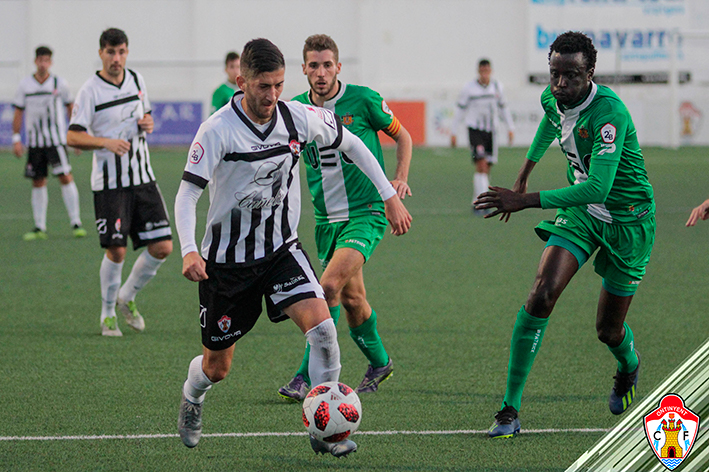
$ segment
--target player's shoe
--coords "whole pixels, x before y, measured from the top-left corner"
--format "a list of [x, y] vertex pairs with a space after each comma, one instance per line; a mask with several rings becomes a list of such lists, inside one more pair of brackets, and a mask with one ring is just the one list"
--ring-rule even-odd
[[489, 429], [488, 434], [490, 438], [512, 438], [520, 432], [521, 426], [517, 410], [513, 406], [506, 405], [504, 408], [495, 414], [495, 421]]
[[311, 447], [316, 454], [322, 454], [329, 453], [338, 458], [347, 456], [349, 454], [357, 450], [357, 444], [348, 439], [335, 443], [328, 443], [320, 440], [309, 434]]
[[48, 236], [46, 232], [39, 229], [40, 228], [36, 228], [31, 231], [24, 234], [22, 238], [25, 241], [43, 240], [47, 240]]
[[354, 391], [359, 394], [364, 393], [373, 392], [377, 391], [379, 384], [390, 378], [393, 374], [393, 360], [390, 358], [388, 363], [384, 367], [374, 368], [370, 364], [361, 383]]
[[278, 389], [278, 394], [285, 400], [292, 402], [299, 402], [304, 400], [308, 392], [308, 385], [302, 374], [298, 374], [287, 384]]
[[117, 323], [117, 316], [107, 317], [101, 322], [102, 336], [117, 337], [122, 336], [122, 333]]
[[639, 352], [635, 351], [638, 358], [638, 365], [634, 371], [630, 373], [622, 373], [618, 371], [614, 377], [615, 381], [609, 399], [609, 407], [611, 412], [616, 415], [624, 413], [632, 403], [635, 398], [640, 366], [640, 357]]
[[130, 301], [126, 302], [118, 298], [116, 302], [116, 309], [123, 314], [128, 325], [137, 332], [142, 332], [145, 328], [145, 323], [143, 318], [138, 311], [134, 301]]
[[72, 231], [73, 236], [76, 238], [82, 238], [87, 236], [87, 232], [82, 226], [78, 225], [74, 225]]
[[187, 447], [192, 448], [196, 446], [200, 440], [202, 429], [202, 404], [195, 404], [187, 400], [183, 391], [178, 420], [178, 429], [181, 440]]

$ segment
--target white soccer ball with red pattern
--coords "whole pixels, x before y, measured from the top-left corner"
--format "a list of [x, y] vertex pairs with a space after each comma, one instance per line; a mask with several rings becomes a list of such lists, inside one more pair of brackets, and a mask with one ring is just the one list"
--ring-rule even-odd
[[357, 430], [361, 421], [362, 413], [361, 405], [358, 395], [348, 386], [342, 383], [334, 382], [325, 382], [313, 388], [306, 397], [303, 403], [303, 422], [308, 432], [319, 440], [334, 443], [342, 441], [346, 439]]

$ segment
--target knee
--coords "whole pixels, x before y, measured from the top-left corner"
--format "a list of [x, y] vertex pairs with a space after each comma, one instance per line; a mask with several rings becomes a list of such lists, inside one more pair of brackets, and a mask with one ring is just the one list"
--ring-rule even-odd
[[208, 361], [203, 364], [203, 370], [205, 374], [210, 381], [214, 383], [218, 382], [224, 379], [228, 375], [230, 368], [230, 363], [214, 362], [208, 362]]
[[326, 299], [328, 303], [337, 302], [340, 298], [341, 293], [342, 289], [339, 283], [333, 280], [323, 279], [321, 283]]
[[153, 244], [148, 247], [148, 251], [150, 255], [157, 259], [164, 259], [170, 255], [173, 249], [172, 241], [168, 240], [169, 241], [162, 241], [158, 243]]
[[531, 290], [526, 306], [527, 311], [534, 316], [546, 318], [551, 314], [559, 295], [558, 290], [557, 291], [553, 285], [539, 280]]
[[622, 332], [622, 328], [620, 329], [600, 324], [596, 326], [598, 339], [603, 343], [612, 347], [620, 345], [623, 340]]
[[345, 309], [349, 313], [355, 313], [359, 312], [362, 307], [367, 303], [365, 294], [361, 293], [350, 293], [343, 291], [340, 296], [341, 304]]

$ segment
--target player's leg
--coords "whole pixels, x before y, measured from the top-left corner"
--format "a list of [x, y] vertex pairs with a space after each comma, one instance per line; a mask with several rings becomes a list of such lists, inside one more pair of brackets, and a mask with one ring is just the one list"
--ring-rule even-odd
[[173, 247], [167, 211], [161, 194], [157, 186], [151, 186], [138, 190], [134, 190], [134, 201], [132, 207], [131, 230], [130, 234], [136, 248], [147, 246], [146, 250], [141, 253], [132, 267], [130, 275], [120, 289], [117, 302], [117, 308], [124, 316], [130, 327], [139, 332], [143, 331], [145, 327], [144, 319], [138, 310], [135, 301], [136, 294], [141, 290], [152, 280], [167, 257], [172, 251]]
[[501, 410], [496, 415], [496, 420], [488, 432], [491, 437], [511, 437], [519, 432], [520, 426], [518, 415], [521, 405], [521, 398], [528, 375], [541, 345], [548, 320], [554, 306], [564, 289], [580, 267], [587, 260], [588, 255], [576, 245], [565, 239], [553, 235], [542, 255], [534, 283], [525, 305], [519, 310], [512, 334], [506, 390]]
[[28, 151], [28, 159], [25, 168], [25, 177], [32, 179], [31, 204], [35, 229], [23, 235], [23, 239], [27, 241], [47, 239], [47, 234], [46, 219], [48, 203], [47, 177], [48, 173], [46, 157], [44, 150], [39, 148], [30, 148]]
[[126, 253], [126, 246], [107, 246], [100, 268], [100, 282], [102, 305], [101, 309], [100, 324], [103, 336], [123, 336], [118, 325], [115, 309], [118, 292], [121, 284], [122, 269]]
[[[488, 190], [489, 184], [488, 150], [487, 133], [481, 130], [469, 128], [469, 138], [473, 162], [475, 167], [473, 179], [473, 196], [472, 201], [474, 202], [478, 195]], [[474, 210], [475, 215], [481, 215], [487, 212], [481, 210]]]
[[87, 234], [85, 229], [83, 229], [80, 217], [80, 206], [78, 189], [74, 181], [71, 171], [65, 146], [59, 146], [51, 149], [49, 157], [49, 161], [53, 168], [53, 174], [57, 176], [60, 182], [62, 196], [73, 230], [74, 237], [83, 237]]

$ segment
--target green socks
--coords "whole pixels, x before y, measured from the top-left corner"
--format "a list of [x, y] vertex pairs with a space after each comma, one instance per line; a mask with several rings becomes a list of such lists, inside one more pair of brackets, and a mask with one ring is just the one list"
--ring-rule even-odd
[[619, 346], [613, 347], [607, 346], [618, 362], [618, 371], [622, 373], [628, 373], [632, 372], [637, 368], [638, 360], [634, 347], [634, 336], [629, 326], [624, 322], [625, 333], [625, 337]]
[[507, 381], [507, 387], [502, 407], [509, 405], [520, 411], [522, 393], [528, 376], [541, 343], [549, 318], [538, 318], [531, 315], [522, 307], [518, 313], [512, 334]]
[[373, 368], [384, 367], [389, 361], [389, 357], [385, 350], [381, 339], [376, 329], [377, 319], [377, 315], [373, 309], [370, 318], [361, 325], [355, 328], [350, 328], [350, 335], [362, 352], [366, 357]]
[[[309, 360], [310, 346], [307, 341], [303, 360], [300, 367], [296, 373], [296, 375], [302, 375], [305, 381], [310, 385], [309, 370], [308, 372], [309, 364]], [[333, 307], [328, 307], [331, 316], [336, 326], [340, 316], [340, 305]]]

